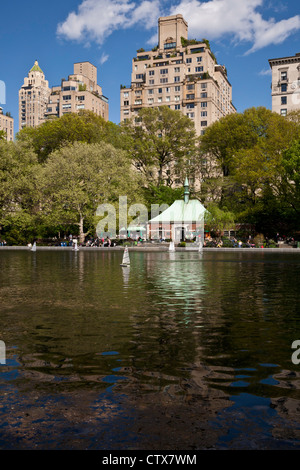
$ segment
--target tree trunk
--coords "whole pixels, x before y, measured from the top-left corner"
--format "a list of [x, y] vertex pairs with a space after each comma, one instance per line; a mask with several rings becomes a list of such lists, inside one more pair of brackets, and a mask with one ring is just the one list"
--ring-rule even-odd
[[85, 234], [83, 228], [84, 218], [81, 213], [80, 216], [80, 220], [78, 226], [79, 224], [79, 243], [84, 243], [85, 239]]

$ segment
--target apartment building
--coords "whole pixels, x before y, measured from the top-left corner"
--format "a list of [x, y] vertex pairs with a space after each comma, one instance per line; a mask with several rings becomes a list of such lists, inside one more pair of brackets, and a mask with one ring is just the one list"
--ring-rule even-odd
[[14, 139], [14, 120], [10, 115], [9, 113], [4, 114], [3, 112], [3, 108], [0, 107], [0, 131], [4, 131], [7, 135], [5, 137], [7, 141], [13, 141]]
[[45, 118], [56, 117], [60, 117], [67, 113], [76, 113], [82, 110], [89, 110], [102, 117], [107, 121], [109, 117], [109, 104], [108, 99], [102, 94], [102, 89], [97, 83], [97, 68], [89, 62], [80, 62], [74, 64], [74, 73], [68, 76], [68, 80], [62, 78], [61, 85], [52, 87], [45, 113]]
[[232, 101], [232, 87], [228, 79], [225, 65], [218, 65], [207, 40], [197, 41], [188, 39], [188, 25], [181, 14], [158, 18], [158, 46], [150, 51], [139, 50], [132, 61], [131, 86], [121, 86], [120, 95], [120, 117], [121, 121], [132, 118], [138, 120], [138, 113], [141, 108], [166, 105], [175, 110], [179, 110], [193, 121], [198, 135], [204, 134], [206, 128], [215, 121], [228, 114], [236, 111]]
[[50, 91], [48, 82], [45, 78], [45, 76], [37, 61], [35, 61], [34, 65], [29, 72], [27, 77], [24, 78], [24, 82], [19, 91], [19, 128], [20, 130], [26, 127], [35, 127], [44, 122]]
[[271, 97], [272, 95], [272, 111], [285, 116], [290, 112], [300, 109], [300, 53], [296, 53], [295, 56], [284, 57], [282, 58], [269, 59], [269, 64], [272, 71]]

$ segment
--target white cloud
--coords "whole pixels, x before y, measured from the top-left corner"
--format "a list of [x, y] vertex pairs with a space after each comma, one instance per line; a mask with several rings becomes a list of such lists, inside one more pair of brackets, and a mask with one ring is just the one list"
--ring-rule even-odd
[[107, 60], [108, 60], [109, 56], [108, 54], [102, 53], [102, 54], [99, 61], [102, 66]]
[[147, 29], [151, 28], [156, 24], [159, 14], [159, 0], [150, 1], [144, 0], [137, 6], [132, 0], [84, 0], [78, 8], [78, 12], [71, 12], [68, 16], [66, 20], [58, 25], [57, 30], [58, 35], [70, 40], [76, 40], [81, 42], [93, 40], [101, 46], [107, 37], [112, 34], [115, 30], [128, 28], [138, 24]]
[[[83, 0], [79, 6], [77, 12], [71, 12], [64, 22], [60, 23], [57, 29], [58, 35], [67, 39], [83, 42], [94, 41], [100, 45], [116, 30], [125, 29], [138, 26], [150, 30], [157, 27], [158, 17], [181, 13], [188, 23], [190, 38], [218, 40], [228, 37], [236, 43], [246, 43], [251, 46], [247, 53], [253, 52], [269, 45], [281, 43], [294, 33], [300, 30], [300, 15], [276, 21], [272, 18], [266, 19], [262, 16], [271, 11], [271, 3], [264, 0], [181, 0], [177, 3], [172, 3], [167, 0]], [[147, 43], [152, 44], [157, 43], [157, 31]], [[276, 3], [272, 8], [275, 14]], [[264, 5], [266, 8], [262, 14]]]
[[210, 0], [206, 1], [192, 0], [182, 0], [179, 4], [173, 7], [171, 11], [172, 14], [181, 13], [189, 24], [189, 37], [213, 39], [220, 39], [227, 35], [233, 38], [236, 43], [245, 42], [252, 43], [252, 46], [247, 53], [253, 52], [269, 45], [282, 43], [286, 39], [292, 34], [300, 29], [300, 16], [297, 15], [288, 19], [276, 22], [273, 18], [265, 20], [260, 12], [264, 4], [264, 0]]
[[268, 76], [270, 75], [271, 77], [272, 73], [272, 70], [270, 69], [265, 69], [261, 70], [258, 74], [258, 75], [263, 76]]

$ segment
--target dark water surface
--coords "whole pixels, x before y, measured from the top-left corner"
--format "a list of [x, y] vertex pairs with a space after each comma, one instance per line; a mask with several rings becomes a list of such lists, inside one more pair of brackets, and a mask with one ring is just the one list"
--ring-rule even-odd
[[0, 449], [171, 449], [175, 450], [206, 449], [300, 449], [300, 366], [292, 362], [292, 343], [300, 338], [300, 253], [235, 252], [174, 253], [162, 252], [131, 252], [131, 269], [120, 268], [122, 253], [101, 250], [88, 252], [48, 251], [26, 252], [0, 251], [0, 293], [1, 315], [0, 338], [6, 345], [6, 365], [0, 365], [1, 402], [0, 407]]

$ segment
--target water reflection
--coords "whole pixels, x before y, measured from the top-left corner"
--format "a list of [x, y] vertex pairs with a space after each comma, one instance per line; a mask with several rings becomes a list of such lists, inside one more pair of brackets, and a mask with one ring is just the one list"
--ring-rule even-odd
[[[8, 358], [6, 368], [1, 368], [0, 385], [13, 387], [20, 392], [59, 393], [115, 392], [146, 407], [160, 406], [165, 410], [189, 414], [204, 404], [203, 416], [215, 416], [219, 411], [220, 419], [214, 422], [215, 428], [241, 405], [243, 397], [258, 397], [268, 400], [272, 409], [284, 416], [284, 407], [279, 399], [284, 399], [288, 409], [292, 410], [293, 399], [298, 405], [300, 384], [298, 367], [291, 363], [291, 343], [300, 337], [300, 320], [298, 315], [300, 258], [271, 254], [174, 252], [130, 252], [131, 268], [120, 268], [122, 252], [100, 250], [88, 252], [1, 252], [0, 265], [1, 338], [6, 342]], [[155, 396], [155, 404], [149, 399]]]

